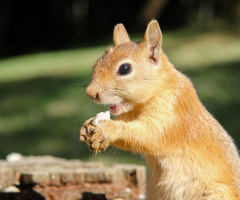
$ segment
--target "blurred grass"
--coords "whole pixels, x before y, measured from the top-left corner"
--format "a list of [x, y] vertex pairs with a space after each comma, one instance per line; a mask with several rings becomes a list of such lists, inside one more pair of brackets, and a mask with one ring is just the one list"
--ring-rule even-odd
[[[17, 152], [27, 155], [36, 155], [49, 154], [69, 158], [78, 158], [84, 160], [98, 160], [103, 161], [108, 165], [123, 162], [145, 164], [141, 156], [123, 152], [114, 148], [110, 148], [105, 152], [93, 157], [85, 143], [79, 141], [79, 130], [83, 122], [97, 113], [107, 109], [96, 104], [85, 95], [85, 89], [82, 84], [89, 84], [93, 64], [104, 52], [107, 46], [101, 46], [28, 55], [0, 60], [0, 158], [4, 159], [9, 152]], [[168, 32], [163, 35], [163, 48], [176, 67], [192, 79], [198, 94], [203, 103], [207, 108], [220, 122], [235, 140], [237, 145], [240, 146], [240, 139], [239, 135], [240, 121], [240, 39], [234, 32], [210, 31], [200, 32], [184, 29], [176, 32]]]
[[70, 50], [52, 52], [42, 53], [32, 55], [28, 55], [22, 56], [6, 59], [0, 61], [0, 82], [18, 81], [40, 77], [51, 76], [76, 76], [88, 73], [91, 71], [91, 67], [94, 63], [97, 58], [102, 54], [105, 47], [101, 46], [99, 47]]

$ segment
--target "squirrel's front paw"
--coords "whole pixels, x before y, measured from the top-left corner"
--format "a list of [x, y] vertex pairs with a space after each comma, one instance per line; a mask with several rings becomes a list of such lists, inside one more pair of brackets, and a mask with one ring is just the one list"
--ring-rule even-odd
[[[97, 126], [93, 125], [96, 118], [91, 118], [85, 122], [81, 128], [80, 133], [80, 140], [86, 142], [90, 149], [94, 151], [94, 155], [95, 155], [102, 150], [104, 150], [109, 146], [110, 142], [109, 138], [105, 137], [105, 136], [103, 133], [105, 129], [103, 127], [102, 129], [99, 123]], [[107, 120], [101, 120], [101, 125], [106, 123], [109, 121]]]
[[93, 134], [88, 141], [89, 142], [89, 146], [93, 151], [94, 149], [94, 156], [98, 151], [105, 150], [110, 144], [110, 138], [105, 136], [100, 128], [96, 127], [93, 132]]
[[86, 142], [89, 146], [89, 142], [88, 142], [93, 133], [93, 131], [95, 127], [92, 123], [92, 122], [94, 119], [95, 118], [91, 118], [85, 122], [81, 128], [80, 133], [80, 140]]

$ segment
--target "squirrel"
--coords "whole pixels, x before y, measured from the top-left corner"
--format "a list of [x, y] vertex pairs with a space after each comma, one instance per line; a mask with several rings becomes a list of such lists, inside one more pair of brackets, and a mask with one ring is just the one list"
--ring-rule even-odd
[[131, 41], [123, 24], [117, 24], [114, 28], [113, 36], [114, 46], [107, 48], [105, 54], [95, 63], [90, 84], [85, 93], [97, 103], [107, 105], [114, 116], [114, 120], [106, 120], [97, 126], [92, 125], [93, 117], [84, 123], [80, 131], [80, 140], [85, 141], [93, 151], [105, 150], [109, 145], [143, 155], [150, 168], [147, 184], [147, 200], [221, 200], [235, 200], [240, 199], [240, 163], [238, 151], [232, 139], [218, 122], [206, 109], [200, 101], [190, 80], [173, 66], [162, 49], [162, 35], [160, 27], [156, 20], [151, 20], [147, 26], [143, 40], [138, 43]]

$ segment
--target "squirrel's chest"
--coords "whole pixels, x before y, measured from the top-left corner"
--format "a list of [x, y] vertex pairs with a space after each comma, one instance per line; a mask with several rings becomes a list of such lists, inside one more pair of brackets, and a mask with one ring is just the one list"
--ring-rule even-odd
[[147, 200], [154, 200], [161, 199], [176, 200], [183, 199], [181, 200], [197, 199], [201, 197], [202, 191], [202, 187], [203, 183], [201, 182], [201, 178], [197, 176], [198, 169], [195, 169], [196, 166], [193, 166], [180, 156], [171, 158], [170, 160], [167, 158], [155, 159], [157, 158], [146, 158], [147, 161], [151, 169], [151, 171], [148, 177], [147, 192]]

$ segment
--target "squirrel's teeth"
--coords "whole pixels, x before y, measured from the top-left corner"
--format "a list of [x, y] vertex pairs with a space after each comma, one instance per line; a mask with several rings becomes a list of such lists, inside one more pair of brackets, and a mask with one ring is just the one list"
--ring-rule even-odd
[[110, 109], [115, 109], [117, 105], [115, 104], [110, 104]]
[[114, 114], [115, 113], [116, 113], [118, 109], [116, 108], [118, 107], [117, 104], [110, 104], [109, 108], [110, 112]]

